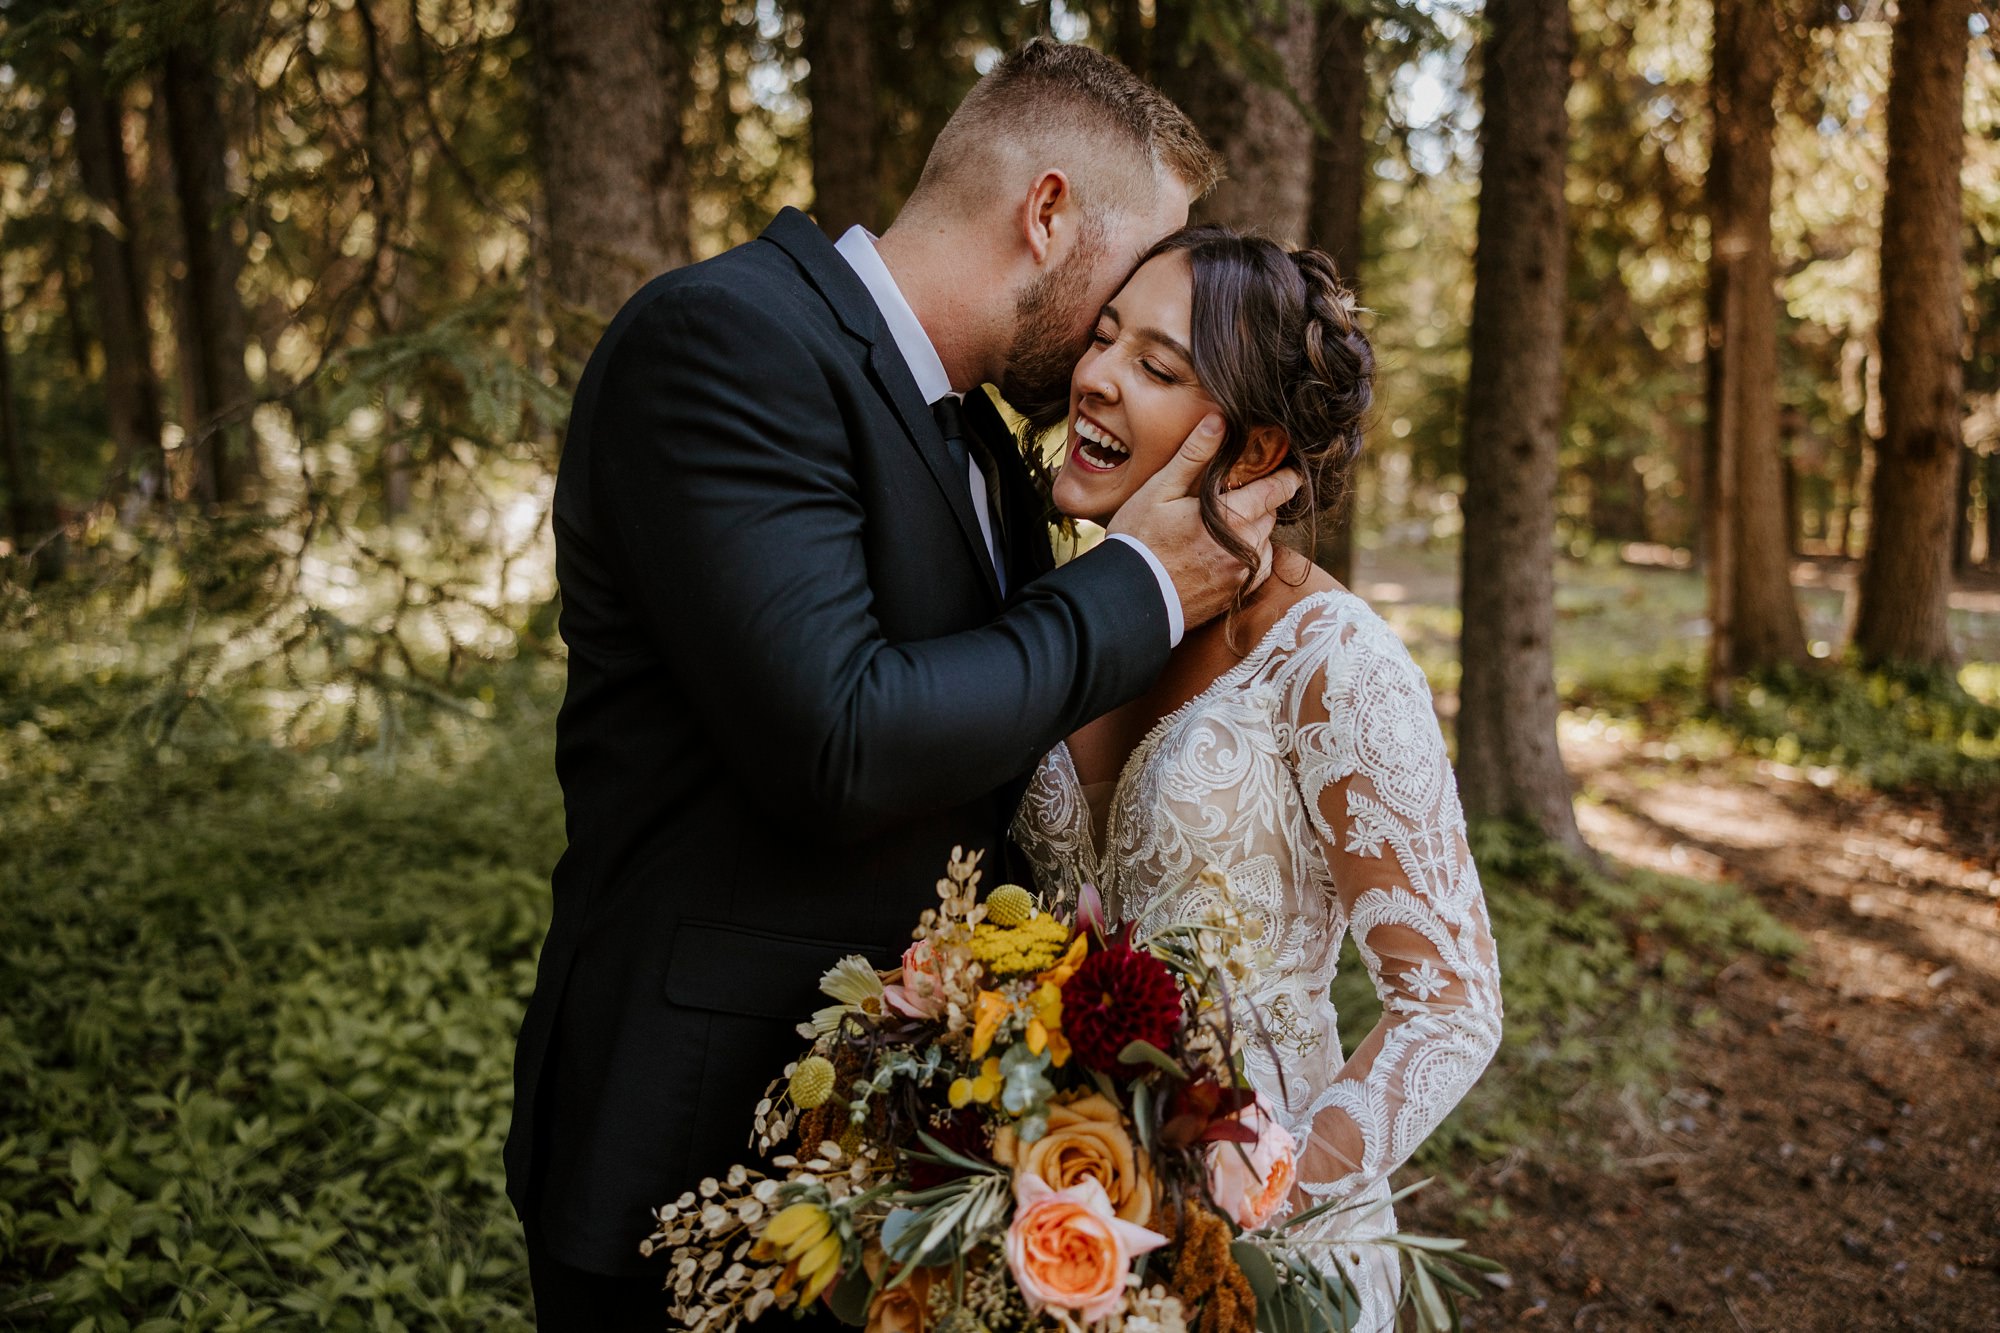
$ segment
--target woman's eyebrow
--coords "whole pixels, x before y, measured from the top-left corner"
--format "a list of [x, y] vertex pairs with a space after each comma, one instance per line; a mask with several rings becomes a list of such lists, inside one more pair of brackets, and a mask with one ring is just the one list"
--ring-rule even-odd
[[[1192, 367], [1193, 359], [1188, 348], [1170, 335], [1158, 329], [1148, 327], [1135, 330], [1133, 335], [1141, 340], [1155, 343], [1174, 353], [1185, 363]], [[1115, 324], [1121, 323], [1115, 306], [1107, 302], [1101, 309], [1100, 318], [1108, 319]]]

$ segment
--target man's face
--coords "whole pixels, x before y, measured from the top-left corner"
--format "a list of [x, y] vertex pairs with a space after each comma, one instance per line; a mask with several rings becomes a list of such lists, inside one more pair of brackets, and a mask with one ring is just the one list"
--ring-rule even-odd
[[1096, 227], [1086, 226], [1066, 258], [1030, 283], [1017, 302], [1014, 341], [1000, 387], [1003, 398], [1039, 432], [1068, 418], [1071, 371], [1086, 349], [1100, 311], [1121, 286], [1140, 258], [1157, 240], [1186, 224], [1189, 205], [1187, 187], [1169, 176], [1161, 181], [1150, 208], [1100, 213]]

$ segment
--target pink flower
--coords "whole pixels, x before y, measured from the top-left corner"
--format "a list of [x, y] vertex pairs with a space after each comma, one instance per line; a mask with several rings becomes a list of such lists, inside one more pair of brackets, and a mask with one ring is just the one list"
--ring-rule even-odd
[[945, 1012], [946, 1001], [934, 951], [929, 940], [918, 940], [907, 947], [902, 959], [900, 983], [884, 986], [884, 1001], [898, 1012], [910, 1018], [927, 1019], [937, 1018]]
[[1262, 1227], [1284, 1211], [1296, 1178], [1297, 1143], [1291, 1134], [1277, 1122], [1261, 1093], [1254, 1103], [1233, 1117], [1256, 1135], [1254, 1143], [1212, 1142], [1205, 1153], [1210, 1196], [1239, 1226], [1248, 1229]]
[[1019, 1172], [1015, 1181], [1017, 1211], [1004, 1242], [1007, 1260], [1019, 1288], [1033, 1311], [1049, 1306], [1073, 1311], [1087, 1324], [1117, 1312], [1127, 1287], [1133, 1258], [1168, 1243], [1165, 1236], [1118, 1218], [1102, 1186], [1092, 1177], [1059, 1191], [1031, 1172]]

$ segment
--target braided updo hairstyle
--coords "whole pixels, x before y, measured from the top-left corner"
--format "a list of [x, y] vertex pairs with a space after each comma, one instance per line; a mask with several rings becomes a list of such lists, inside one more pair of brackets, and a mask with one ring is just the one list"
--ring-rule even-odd
[[1348, 493], [1373, 400], [1374, 352], [1357, 322], [1355, 299], [1328, 254], [1314, 249], [1291, 250], [1270, 239], [1218, 226], [1185, 227], [1158, 242], [1140, 262], [1171, 253], [1185, 254], [1192, 270], [1191, 347], [1193, 370], [1227, 422], [1226, 437], [1200, 481], [1201, 512], [1210, 535], [1247, 567], [1234, 607], [1239, 610], [1257, 569], [1256, 554], [1228, 528], [1218, 503], [1229, 472], [1243, 454], [1250, 432], [1261, 425], [1282, 428], [1290, 444], [1284, 465], [1300, 472], [1303, 485], [1277, 516], [1282, 525], [1308, 524], [1335, 509]]

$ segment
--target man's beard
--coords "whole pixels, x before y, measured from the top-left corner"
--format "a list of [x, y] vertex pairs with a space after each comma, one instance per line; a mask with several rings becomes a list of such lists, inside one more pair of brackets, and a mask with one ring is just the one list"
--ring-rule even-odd
[[1062, 264], [1032, 281], [1017, 302], [1015, 336], [999, 388], [1005, 401], [1026, 420], [1036, 435], [1068, 419], [1072, 373], [1088, 344], [1089, 322], [1079, 318], [1075, 304], [1087, 287], [1101, 248], [1101, 239], [1086, 233]]

